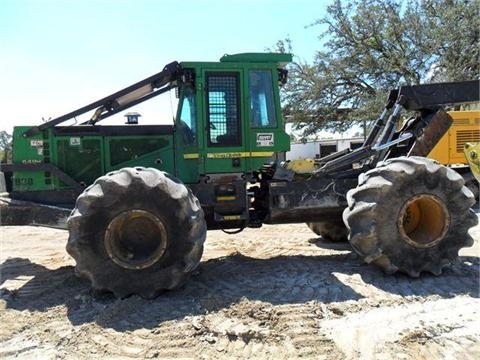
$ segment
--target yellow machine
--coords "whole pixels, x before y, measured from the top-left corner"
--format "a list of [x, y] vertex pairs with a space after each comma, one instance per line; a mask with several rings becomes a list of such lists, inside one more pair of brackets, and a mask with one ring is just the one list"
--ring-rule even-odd
[[480, 142], [480, 110], [470, 110], [468, 111], [450, 111], [449, 114], [453, 119], [453, 123], [449, 130], [440, 140], [429, 154], [428, 157], [436, 160], [442, 164], [453, 168], [464, 177], [466, 185], [475, 195], [478, 201], [479, 187], [478, 182], [473, 175], [464, 152], [464, 149], [467, 143], [475, 144]]
[[433, 158], [442, 164], [451, 166], [458, 165], [469, 166], [463, 150], [466, 143], [473, 143], [480, 142], [480, 110], [476, 110], [472, 111], [452, 111], [448, 114], [453, 118], [454, 122], [448, 131], [441, 139], [427, 157]]
[[480, 183], [480, 142], [476, 143], [467, 143], [464, 148], [464, 152], [467, 159], [469, 163], [471, 171], [478, 182]]
[[294, 160], [290, 161], [286, 164], [286, 168], [296, 173], [297, 174], [312, 174], [313, 172], [316, 168], [314, 159], [297, 159], [299, 160]]

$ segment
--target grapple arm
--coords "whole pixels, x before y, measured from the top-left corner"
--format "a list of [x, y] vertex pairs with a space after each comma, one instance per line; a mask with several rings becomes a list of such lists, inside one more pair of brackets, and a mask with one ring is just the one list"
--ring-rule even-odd
[[[372, 129], [362, 147], [344, 155], [335, 158], [325, 163], [318, 173], [338, 174], [345, 171], [350, 171], [354, 163], [362, 162], [365, 167], [374, 167], [378, 161], [386, 159], [392, 147], [402, 143], [410, 145], [402, 148], [403, 153], [396, 155], [411, 155], [426, 156], [448, 129], [452, 121], [450, 117], [441, 110], [445, 105], [480, 101], [480, 80], [467, 81], [406, 86], [390, 91], [388, 98], [381, 116], [377, 119]], [[396, 124], [400, 117], [402, 109], [421, 113], [412, 126], [396, 134]], [[389, 112], [390, 116], [385, 120]]]
[[404, 86], [399, 88], [398, 93], [398, 99], [403, 98], [403, 102], [402, 106], [407, 110], [421, 111], [427, 109], [435, 109], [450, 104], [466, 103], [479, 101], [480, 80], [472, 80], [470, 81], [453, 82], [428, 84], [413, 86]]

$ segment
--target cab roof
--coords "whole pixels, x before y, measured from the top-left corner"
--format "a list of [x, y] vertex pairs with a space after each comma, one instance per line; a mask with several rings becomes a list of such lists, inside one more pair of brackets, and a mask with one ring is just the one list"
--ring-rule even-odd
[[236, 54], [231, 54], [233, 55], [226, 54], [220, 58], [220, 62], [233, 62], [256, 63], [276, 63], [281, 65], [285, 65], [292, 61], [292, 55], [284, 53], [240, 53]]

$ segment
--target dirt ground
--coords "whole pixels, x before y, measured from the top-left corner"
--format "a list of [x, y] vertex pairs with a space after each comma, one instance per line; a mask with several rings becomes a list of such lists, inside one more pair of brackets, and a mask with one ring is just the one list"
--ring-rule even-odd
[[105, 295], [100, 297], [92, 295], [87, 281], [74, 277], [73, 261], [64, 250], [68, 235], [66, 231], [36, 227], [1, 227], [1, 241], [0, 358], [47, 359], [100, 358], [104, 359], [157, 358], [256, 358], [287, 359], [304, 357], [322, 359], [480, 359], [480, 311], [479, 288], [480, 250], [480, 226], [472, 229], [476, 245], [461, 251], [459, 261], [441, 276], [423, 276], [419, 279], [411, 279], [403, 275], [387, 276], [363, 262], [344, 244], [329, 244], [317, 237], [303, 224], [248, 229], [238, 235], [227, 235], [219, 231], [209, 232], [200, 269], [182, 289], [170, 292], [154, 300], [145, 300], [135, 296], [121, 300]]

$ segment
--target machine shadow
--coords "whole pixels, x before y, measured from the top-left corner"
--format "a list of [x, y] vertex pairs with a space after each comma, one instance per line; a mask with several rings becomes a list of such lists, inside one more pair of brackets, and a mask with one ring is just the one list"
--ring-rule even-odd
[[[420, 296], [437, 295], [443, 298], [449, 298], [462, 294], [479, 297], [480, 258], [474, 257], [461, 257], [457, 263], [438, 277], [425, 275], [416, 280], [403, 275], [388, 276], [348, 254], [320, 256], [282, 256], [266, 259], [252, 258], [237, 253], [202, 262], [197, 272], [183, 288], [164, 293], [156, 299], [148, 300], [133, 296], [123, 299], [116, 299], [110, 294], [93, 294], [88, 281], [75, 277], [73, 267], [67, 266], [52, 270], [23, 258], [10, 258], [0, 265], [1, 285], [1, 298], [6, 304], [6, 308], [21, 310], [44, 311], [60, 305], [66, 305], [68, 319], [73, 325], [94, 322], [103, 327], [123, 331], [130, 331], [142, 328], [154, 328], [163, 322], [222, 310], [245, 299], [278, 305], [285, 304], [300, 304], [312, 301], [326, 304], [360, 299], [364, 297], [341, 281], [342, 275], [359, 274], [366, 285], [371, 285], [386, 292], [403, 296]], [[9, 280], [26, 282], [16, 290], [8, 290]]]

